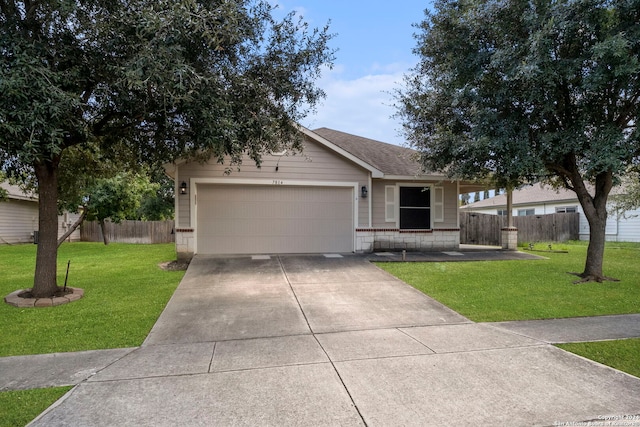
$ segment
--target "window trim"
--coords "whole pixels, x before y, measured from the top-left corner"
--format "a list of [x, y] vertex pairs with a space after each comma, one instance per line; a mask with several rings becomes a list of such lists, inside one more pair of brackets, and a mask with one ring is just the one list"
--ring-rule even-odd
[[[574, 205], [570, 205], [572, 206], [559, 206], [555, 208], [555, 213], [577, 213], [578, 211], [578, 207]], [[567, 209], [571, 209], [573, 211], [567, 211]]]
[[536, 215], [535, 210], [535, 208], [527, 208], [523, 209], [518, 209], [517, 214], [517, 216], [532, 216]]
[[429, 211], [429, 226], [428, 230], [432, 230], [434, 227], [434, 201], [435, 193], [434, 189], [435, 185], [426, 183], [397, 183], [396, 185], [397, 189], [396, 194], [396, 198], [397, 202], [395, 207], [396, 223], [396, 227], [400, 230], [402, 229], [400, 223], [400, 197], [399, 199], [400, 188], [405, 187], [414, 187], [427, 188], [430, 193], [430, 205], [428, 209]]

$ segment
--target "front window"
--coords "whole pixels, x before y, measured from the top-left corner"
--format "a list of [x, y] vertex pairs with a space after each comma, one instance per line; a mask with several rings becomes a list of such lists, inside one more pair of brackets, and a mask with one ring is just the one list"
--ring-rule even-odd
[[535, 209], [519, 209], [518, 212], [518, 216], [530, 216], [535, 215]]
[[557, 207], [556, 209], [556, 213], [576, 213], [577, 211], [577, 207], [575, 206], [570, 206], [566, 207]]
[[400, 222], [400, 229], [431, 229], [431, 194], [429, 188], [421, 187], [399, 187], [400, 202], [399, 206]]

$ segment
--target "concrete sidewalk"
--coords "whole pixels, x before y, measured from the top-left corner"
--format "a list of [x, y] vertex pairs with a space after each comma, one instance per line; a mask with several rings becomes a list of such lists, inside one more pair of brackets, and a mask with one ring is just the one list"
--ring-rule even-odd
[[[6, 357], [0, 358], [0, 391], [17, 390], [76, 385], [87, 380], [124, 357], [141, 348], [131, 348], [22, 356]], [[494, 327], [543, 342], [552, 344], [576, 342], [587, 342], [634, 338], [640, 338], [640, 314], [619, 315], [573, 318], [483, 323], [483, 325]], [[376, 337], [376, 331], [372, 329], [369, 333], [372, 337]], [[345, 348], [349, 348], [350, 342], [342, 342]], [[389, 332], [378, 332], [384, 336]], [[318, 339], [323, 339], [324, 335], [318, 335]], [[343, 335], [348, 338], [349, 334]]]
[[617, 315], [590, 317], [520, 321], [487, 323], [498, 328], [549, 343], [560, 343], [583, 342], [635, 338], [640, 337], [640, 314], [630, 314], [626, 315]]
[[460, 249], [456, 251], [427, 251], [423, 252], [417, 251], [394, 251], [376, 252], [364, 255], [367, 259], [373, 262], [458, 262], [481, 261], [534, 260], [539, 260], [546, 259], [545, 257], [528, 252], [504, 250], [492, 246], [470, 245], [461, 245]]
[[[473, 323], [359, 257], [290, 256], [265, 259], [196, 257], [142, 348], [85, 353], [95, 362], [82, 365], [85, 377], [66, 372], [66, 378], [82, 381], [68, 394], [33, 422], [34, 426], [81, 425], [382, 425], [474, 425], [509, 426], [550, 425], [640, 414], [640, 379], [554, 348], [543, 337], [507, 329], [510, 325]], [[35, 359], [3, 358], [0, 363], [3, 373], [13, 371], [12, 363]], [[13, 384], [23, 388], [27, 384], [15, 378]], [[71, 355], [56, 355], [61, 362]], [[634, 316], [629, 324], [638, 325]]]

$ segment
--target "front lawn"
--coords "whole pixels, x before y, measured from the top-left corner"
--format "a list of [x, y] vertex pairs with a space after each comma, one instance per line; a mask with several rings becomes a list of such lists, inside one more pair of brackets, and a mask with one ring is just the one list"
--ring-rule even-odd
[[617, 278], [620, 282], [572, 284], [578, 278], [566, 272], [582, 272], [586, 256], [586, 242], [569, 242], [556, 246], [566, 249], [569, 253], [550, 253], [534, 252], [549, 258], [544, 260], [429, 263], [376, 263], [383, 269], [472, 320], [479, 322], [486, 322], [639, 313], [640, 308], [640, 244], [630, 244], [608, 243], [605, 251], [604, 270], [605, 275]]
[[[586, 242], [568, 242], [560, 245], [552, 245], [553, 249], [566, 249], [569, 253], [550, 253], [534, 252], [549, 258], [545, 260], [529, 261], [459, 262], [441, 263], [377, 263], [380, 267], [472, 320], [482, 322], [589, 316], [640, 313], [640, 243], [607, 243], [605, 254], [605, 275], [622, 280], [615, 282], [572, 284], [577, 278], [566, 272], [582, 272], [586, 255]], [[561, 344], [558, 347], [640, 377], [638, 358], [640, 351], [640, 339], [630, 339], [601, 342]], [[547, 245], [537, 245], [543, 249]]]
[[621, 340], [594, 342], [576, 343], [558, 344], [557, 346], [565, 350], [623, 371], [640, 378], [640, 363], [637, 361], [640, 356], [640, 339], [627, 339]]
[[43, 411], [56, 401], [73, 387], [58, 387], [54, 388], [12, 391], [0, 392], [0, 427], [10, 427], [23, 426], [29, 423]]
[[[71, 259], [68, 286], [83, 288], [86, 293], [81, 300], [60, 306], [48, 308], [17, 308], [4, 303], [0, 303], [0, 314], [3, 330], [0, 342], [0, 356], [7, 356], [128, 347], [140, 345], [146, 337], [185, 273], [181, 271], [164, 271], [158, 267], [158, 263], [175, 259], [175, 248], [174, 244], [148, 245], [83, 243], [65, 243], [60, 247], [58, 259], [58, 282], [61, 286], [64, 282], [67, 261]], [[36, 245], [0, 245], [0, 294], [2, 298], [15, 290], [32, 287], [33, 280]]]

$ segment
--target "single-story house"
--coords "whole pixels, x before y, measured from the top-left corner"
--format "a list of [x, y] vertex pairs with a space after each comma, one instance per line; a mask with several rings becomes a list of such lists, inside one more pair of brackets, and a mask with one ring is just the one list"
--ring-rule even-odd
[[[557, 189], [537, 184], [523, 187], [513, 191], [513, 205], [512, 216], [538, 215], [558, 213], [579, 213], [579, 234], [581, 240], [589, 240], [589, 225], [575, 192], [563, 188]], [[640, 209], [618, 214], [609, 210], [606, 228], [606, 240], [611, 241], [617, 241], [640, 242]], [[463, 211], [498, 215], [506, 215], [506, 194], [502, 194], [461, 207]], [[612, 194], [620, 190], [613, 189]]]
[[[6, 182], [0, 182], [0, 187], [8, 193], [7, 201], [0, 201], [0, 244], [5, 244], [28, 243], [34, 241], [34, 236], [38, 230], [38, 199], [37, 195], [29, 194], [21, 190], [18, 186], [12, 185]], [[79, 216], [78, 214], [66, 213], [58, 217], [58, 236], [62, 236]], [[69, 238], [70, 241], [80, 241], [80, 231], [78, 228]]]
[[264, 155], [262, 166], [258, 168], [247, 158], [239, 170], [226, 175], [229, 165], [180, 161], [165, 166], [168, 175], [174, 179], [176, 192], [176, 245], [179, 259], [195, 254], [347, 253], [380, 250], [441, 250], [458, 248], [460, 240], [458, 212], [458, 195], [479, 188], [473, 184], [450, 180], [440, 173], [421, 174], [415, 151], [410, 149], [324, 128], [312, 130], [301, 128], [304, 135], [303, 152], [294, 155], [286, 152]]

